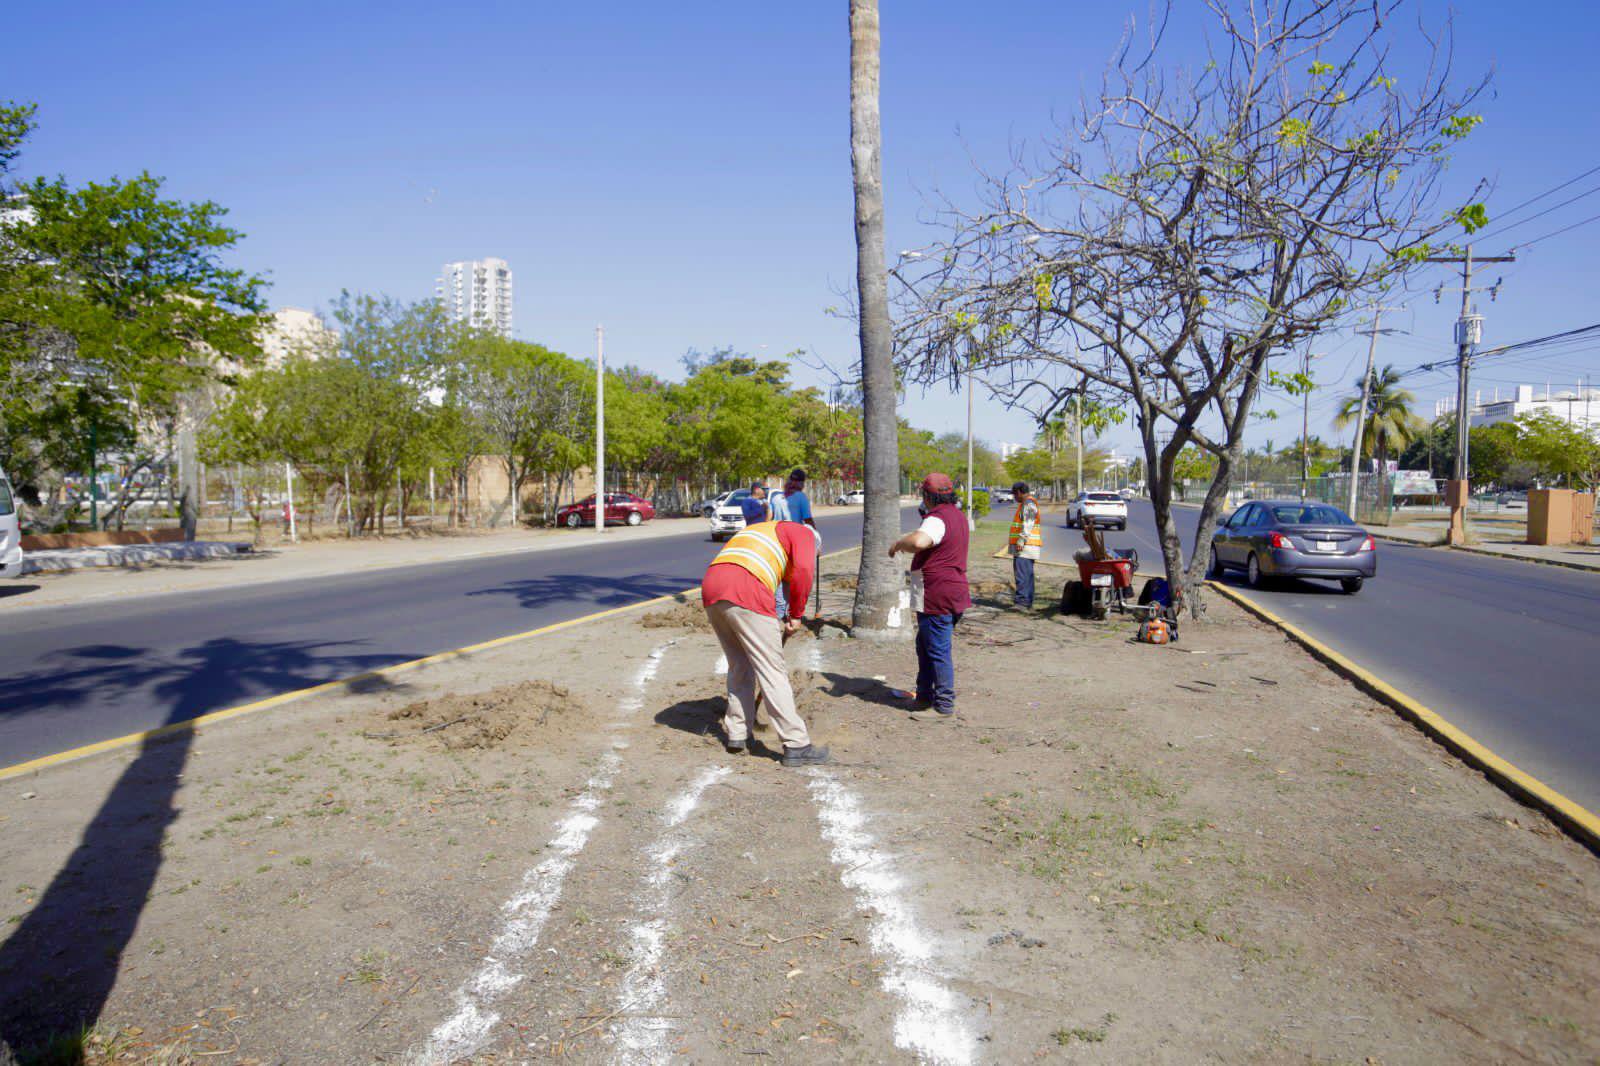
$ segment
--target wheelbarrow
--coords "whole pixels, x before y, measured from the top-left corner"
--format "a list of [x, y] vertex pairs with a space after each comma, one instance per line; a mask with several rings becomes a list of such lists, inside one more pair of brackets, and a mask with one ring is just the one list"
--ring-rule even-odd
[[1112, 609], [1122, 609], [1125, 602], [1133, 597], [1133, 575], [1137, 562], [1136, 558], [1121, 556], [1096, 560], [1089, 552], [1079, 552], [1076, 559], [1080, 579], [1067, 582], [1063, 591], [1061, 608], [1063, 613], [1078, 615], [1096, 620], [1103, 620]]

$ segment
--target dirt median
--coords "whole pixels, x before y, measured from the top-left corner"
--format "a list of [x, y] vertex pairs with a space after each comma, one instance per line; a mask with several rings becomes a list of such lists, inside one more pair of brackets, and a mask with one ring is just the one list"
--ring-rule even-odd
[[[1131, 644], [1129, 622], [1094, 623], [1005, 607], [1005, 564], [974, 553], [973, 580], [993, 584], [958, 630], [959, 719], [912, 721], [890, 693], [912, 680], [911, 648], [849, 641], [827, 626], [788, 645], [800, 707], [838, 761], [824, 772], [786, 772], [771, 759], [777, 739], [758, 729], [756, 755], [728, 757], [717, 740], [722, 706], [715, 639], [694, 627], [694, 606], [616, 617], [415, 672], [394, 688], [312, 699], [204, 730], [190, 743], [70, 764], [9, 786], [0, 803], [0, 892], [12, 938], [0, 947], [0, 1033], [22, 1045], [98, 1017], [89, 1061], [322, 1062], [620, 1060], [779, 1061], [1433, 1062], [1588, 1061], [1600, 1053], [1600, 892], [1596, 859], [1264, 626], [1223, 602], [1171, 648]], [[823, 613], [847, 617], [852, 559], [826, 569]], [[502, 736], [473, 745], [473, 713]]]

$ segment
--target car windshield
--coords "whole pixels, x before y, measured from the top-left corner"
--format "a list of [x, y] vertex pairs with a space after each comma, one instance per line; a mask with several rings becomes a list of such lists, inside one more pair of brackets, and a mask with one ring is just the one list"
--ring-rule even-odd
[[1326, 505], [1281, 505], [1272, 507], [1273, 518], [1280, 524], [1354, 525], [1351, 519], [1339, 509]]
[[15, 509], [9, 484], [5, 478], [0, 477], [0, 515], [11, 515]]

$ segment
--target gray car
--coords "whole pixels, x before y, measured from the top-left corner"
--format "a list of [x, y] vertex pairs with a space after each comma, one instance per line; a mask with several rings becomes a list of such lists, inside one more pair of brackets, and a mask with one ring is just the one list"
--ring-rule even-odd
[[1365, 580], [1376, 575], [1375, 540], [1339, 508], [1313, 501], [1269, 500], [1246, 502], [1213, 533], [1208, 575], [1219, 579], [1226, 569], [1243, 569], [1248, 584], [1255, 589], [1272, 577], [1293, 577], [1337, 579], [1346, 593], [1357, 593]]

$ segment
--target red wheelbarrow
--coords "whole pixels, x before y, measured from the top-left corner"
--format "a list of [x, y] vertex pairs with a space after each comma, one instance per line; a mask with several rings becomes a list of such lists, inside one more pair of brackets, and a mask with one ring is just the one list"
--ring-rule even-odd
[[1088, 552], [1080, 552], [1076, 557], [1080, 580], [1066, 582], [1062, 598], [1062, 612], [1099, 620], [1104, 619], [1110, 611], [1133, 597], [1133, 575], [1138, 558], [1118, 557], [1097, 560]]

